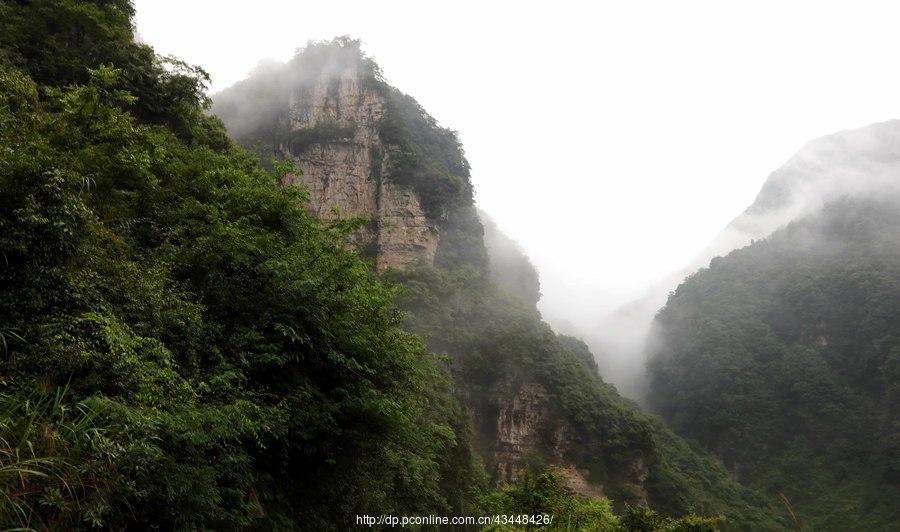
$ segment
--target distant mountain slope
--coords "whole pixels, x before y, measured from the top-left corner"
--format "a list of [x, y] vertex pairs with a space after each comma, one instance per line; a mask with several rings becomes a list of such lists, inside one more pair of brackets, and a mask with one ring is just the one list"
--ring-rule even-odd
[[900, 191], [900, 120], [891, 120], [854, 129], [849, 129], [812, 140], [769, 176], [752, 204], [731, 222], [684, 268], [665, 277], [646, 290], [645, 295], [598, 321], [595, 334], [590, 334], [592, 346], [609, 354], [606, 360], [599, 360], [601, 371], [629, 396], [639, 398], [645, 393], [643, 354], [647, 334], [655, 314], [665, 304], [668, 294], [692, 272], [709, 265], [710, 260], [761, 239], [794, 220], [818, 211], [827, 203], [846, 196], [863, 198], [875, 197]]
[[[840, 165], [814, 184], [801, 173], [777, 172], [749, 213], [784, 212], [788, 206], [820, 201], [796, 191], [813, 190], [822, 198], [836, 193], [843, 178], [862, 195], [886, 180], [880, 199], [842, 198], [749, 246], [712, 261], [709, 267], [690, 276], [671, 296], [653, 324], [656, 334], [649, 350], [650, 372], [649, 402], [678, 433], [696, 440], [720, 456], [740, 478], [773, 493], [784, 493], [806, 527], [816, 530], [894, 530], [900, 519], [900, 293], [900, 198], [890, 191], [898, 176], [892, 173], [898, 150], [894, 147], [885, 154], [863, 151], [855, 158], [842, 151], [847, 142], [827, 141], [836, 149], [811, 156]], [[864, 176], [864, 159], [874, 175]], [[896, 121], [876, 128], [897, 128]]]
[[703, 266], [712, 258], [749, 244], [752, 240], [766, 237], [780, 227], [794, 220], [817, 211], [824, 205], [841, 197], [873, 197], [900, 191], [900, 120], [891, 120], [855, 129], [845, 130], [810, 141], [782, 166], [770, 175], [752, 204], [723, 230], [697, 258], [695, 267]]

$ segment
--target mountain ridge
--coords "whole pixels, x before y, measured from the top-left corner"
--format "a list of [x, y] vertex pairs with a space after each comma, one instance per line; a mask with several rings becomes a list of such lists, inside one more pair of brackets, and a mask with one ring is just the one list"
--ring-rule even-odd
[[[900, 189], [900, 135], [900, 120], [895, 119], [839, 131], [808, 141], [791, 157], [769, 175], [748, 207], [731, 221], [684, 267], [653, 284], [643, 295], [600, 319], [596, 329], [601, 333], [591, 336], [591, 344], [596, 350], [607, 354], [608, 360], [598, 360], [605, 375], [630, 397], [639, 400], [647, 391], [643, 365], [645, 345], [654, 316], [665, 304], [671, 292], [689, 276], [699, 269], [707, 268], [711, 260], [764, 238], [791, 221], [816, 212], [826, 204], [843, 196], [874, 197]], [[602, 331], [633, 330], [630, 336], [604, 335]]]

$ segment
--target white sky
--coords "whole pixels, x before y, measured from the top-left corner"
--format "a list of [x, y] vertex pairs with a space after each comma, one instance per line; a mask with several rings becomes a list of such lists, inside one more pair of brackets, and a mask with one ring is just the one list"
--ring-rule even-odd
[[308, 40], [347, 34], [363, 40], [365, 50], [380, 64], [389, 82], [415, 97], [443, 125], [459, 131], [472, 167], [479, 205], [493, 216], [501, 228], [520, 243], [541, 271], [544, 296], [542, 308], [554, 318], [583, 322], [584, 316], [623, 302], [666, 273], [681, 267], [752, 201], [765, 177], [808, 140], [834, 131], [900, 117], [900, 9], [890, 2], [726, 2], [722, 1], [596, 2], [402, 1], [136, 0], [138, 32], [161, 53], [173, 54], [209, 70], [216, 91], [240, 79], [263, 57], [285, 60]]

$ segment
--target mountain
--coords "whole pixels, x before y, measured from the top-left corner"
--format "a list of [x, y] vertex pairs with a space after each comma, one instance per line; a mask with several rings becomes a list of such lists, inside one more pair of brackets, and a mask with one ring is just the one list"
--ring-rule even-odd
[[[810, 141], [778, 169], [770, 174], [752, 204], [732, 221], [688, 264], [657, 282], [646, 290], [644, 295], [599, 320], [589, 342], [594, 349], [609, 354], [598, 360], [603, 375], [609, 377], [627, 396], [641, 400], [647, 391], [644, 369], [646, 342], [655, 315], [665, 304], [668, 296], [685, 278], [697, 270], [708, 266], [711, 260], [764, 238], [786, 224], [817, 212], [826, 204], [843, 197], [867, 198], [900, 192], [900, 120], [892, 120], [860, 128], [845, 130]], [[629, 331], [625, 335], [617, 331]]]
[[299, 188], [280, 185], [289, 168], [277, 164], [268, 173], [227, 135], [221, 121], [207, 114], [206, 75], [201, 69], [161, 56], [133, 39], [131, 3], [125, 0], [81, 1], [0, 2], [0, 351], [0, 528], [20, 530], [145, 529], [170, 530], [336, 530], [353, 526], [356, 516], [377, 511], [399, 515], [467, 513], [483, 485], [469, 439], [469, 419], [454, 397], [447, 365], [427, 351], [422, 339], [401, 329], [394, 292], [348, 244], [355, 224], [323, 220], [306, 210], [309, 198]]
[[[238, 146], [208, 109], [205, 72], [135, 42], [129, 0], [0, 2], [0, 343], [4, 355], [0, 364], [0, 524], [6, 529], [189, 529], [343, 530], [376, 513], [395, 516], [551, 514], [571, 527], [603, 530], [713, 528], [717, 516], [673, 519], [625, 503], [653, 503], [662, 514], [725, 513], [734, 528], [778, 528], [767, 499], [735, 483], [717, 462], [702, 455], [620, 397], [597, 377], [590, 353], [577, 339], [557, 336], [541, 321], [534, 305], [494, 286], [463, 154], [454, 134], [440, 127], [411, 99], [388, 86], [351, 40], [309, 47], [290, 68], [270, 64], [242, 86], [253, 98], [216, 104], [234, 132], [256, 155]], [[485, 468], [495, 479], [512, 481], [498, 489], [486, 482]]]
[[[324, 218], [353, 217], [365, 219], [368, 225], [357, 230], [356, 245], [365, 255], [374, 258], [377, 270], [404, 269], [417, 264], [432, 265], [436, 261], [466, 260], [481, 266], [486, 259], [478, 246], [449, 246], [454, 238], [481, 238], [482, 230], [474, 211], [468, 165], [454, 133], [440, 128], [412, 99], [382, 81], [377, 64], [359, 53], [358, 44], [345, 38], [335, 42], [334, 46], [309, 46], [293, 59], [289, 68], [276, 69], [272, 66], [216, 96], [212, 111], [223, 120], [237, 140], [260, 153], [264, 161], [289, 156], [303, 172], [286, 176], [285, 184], [302, 184], [310, 194], [310, 208]], [[454, 257], [449, 255], [469, 252], [470, 248], [482, 256]], [[267, 110], [262, 114], [257, 104]]]
[[[680, 515], [690, 510], [725, 514], [736, 528], [779, 529], [784, 523], [766, 500], [736, 484], [718, 464], [694, 450], [600, 379], [591, 353], [580, 340], [555, 334], [534, 308], [540, 293], [536, 274], [527, 259], [489, 223], [486, 231], [474, 206], [468, 164], [455, 134], [439, 126], [414, 100], [388, 85], [371, 59], [360, 53], [358, 42], [343, 38], [330, 42], [312, 43], [281, 68], [273, 65], [215, 96], [213, 109], [237, 139], [265, 159], [292, 161], [301, 169], [286, 176], [285, 185], [299, 184], [309, 191], [308, 210], [327, 219], [364, 218], [356, 224], [355, 246], [383, 276], [402, 286], [399, 304], [406, 313], [405, 327], [427, 339], [428, 349], [450, 359], [455, 393], [473, 423], [473, 444], [492, 479], [501, 483], [518, 483], [550, 466], [561, 473], [569, 490], [588, 495], [604, 494], [617, 503], [648, 504], [668, 514]], [[515, 277], [497, 273], [516, 271]]]
[[[525, 256], [490, 226], [486, 234], [473, 203], [467, 163], [455, 133], [440, 127], [413, 99], [392, 88], [350, 38], [309, 45], [287, 65], [271, 64], [218, 98], [214, 109], [248, 150], [229, 137], [222, 122], [209, 112], [205, 72], [135, 41], [129, 0], [0, 2], [0, 350], [0, 524], [6, 529], [339, 530], [371, 523], [374, 514], [393, 516], [452, 515], [554, 516], [557, 527], [610, 531], [712, 529], [721, 523], [733, 529], [784, 529], [786, 521], [770, 499], [737, 483], [718, 461], [692, 447], [601, 380], [589, 349], [577, 339], [553, 333], [536, 311], [537, 277]], [[516, 282], [503, 285], [506, 270], [523, 273]], [[528, 525], [488, 523], [489, 530]]]
[[741, 481], [774, 494], [783, 494], [804, 527], [819, 530], [892, 530], [900, 520], [897, 502], [900, 498], [900, 372], [900, 140], [900, 121], [891, 121], [814, 140], [768, 179], [754, 204], [728, 227], [709, 250], [749, 243], [692, 274], [673, 292], [655, 320], [648, 350], [649, 368], [648, 404], [677, 432], [720, 456]]
[[864, 198], [897, 193], [900, 188], [900, 120], [891, 120], [860, 128], [845, 130], [813, 140], [805, 145], [789, 160], [769, 176], [752, 204], [719, 234], [688, 268], [692, 271], [712, 258], [750, 244], [753, 240], [767, 237], [777, 229], [793, 221], [818, 211], [826, 204], [843, 197], [859, 197]]

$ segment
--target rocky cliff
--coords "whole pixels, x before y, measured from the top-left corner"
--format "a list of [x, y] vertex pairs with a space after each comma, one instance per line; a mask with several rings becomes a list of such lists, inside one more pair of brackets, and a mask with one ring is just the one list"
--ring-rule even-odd
[[[494, 450], [491, 456], [495, 477], [499, 483], [515, 482], [521, 480], [539, 453], [542, 461], [557, 468], [563, 475], [566, 487], [573, 492], [589, 496], [603, 496], [603, 484], [589, 480], [590, 471], [574, 462], [570, 453], [573, 447], [572, 428], [564, 418], [556, 416], [551, 406], [552, 396], [543, 384], [533, 381], [516, 383], [508, 378], [497, 383], [488, 394], [489, 412], [480, 411], [475, 404], [469, 403], [472, 413], [476, 418], [487, 415], [487, 436], [493, 440]], [[627, 480], [639, 487], [633, 500], [647, 504], [647, 495], [643, 483], [646, 479], [646, 471], [642, 463], [636, 462], [633, 475]]]
[[[443, 222], [449, 214], [428, 212], [412, 179], [402, 179], [400, 170], [416, 170], [416, 153], [411, 153], [405, 137], [394, 138], [398, 93], [381, 81], [376, 66], [359, 53], [358, 43], [348, 41], [337, 47], [314, 47], [298, 57], [283, 71], [268, 71], [265, 79], [249, 80], [217, 95], [214, 109], [239, 139], [267, 157], [292, 160], [303, 171], [286, 175], [285, 183], [305, 185], [309, 193], [309, 208], [323, 217], [363, 218], [367, 223], [355, 234], [355, 243], [363, 253], [374, 258], [378, 270], [405, 269], [417, 264], [430, 265], [434, 263]], [[247, 91], [257, 96], [267, 91], [250, 85], [254, 82], [281, 88], [282, 93], [273, 99], [268, 121], [260, 121], [254, 109], [248, 107]], [[468, 172], [458, 176], [462, 185], [457, 193], [468, 191]]]
[[389, 176], [393, 146], [385, 145], [379, 134], [379, 127], [385, 115], [387, 104], [385, 97], [376, 91], [372, 83], [366, 83], [368, 74], [361, 64], [351, 64], [336, 70], [324, 69], [318, 75], [299, 85], [291, 95], [289, 106], [289, 141], [281, 149], [304, 170], [301, 174], [288, 175], [285, 182], [305, 184], [310, 193], [310, 207], [322, 216], [350, 216], [366, 218], [372, 222], [359, 234], [360, 246], [374, 251], [378, 269], [404, 269], [416, 263], [432, 264], [440, 235], [438, 224], [427, 216], [416, 192], [391, 180]]

